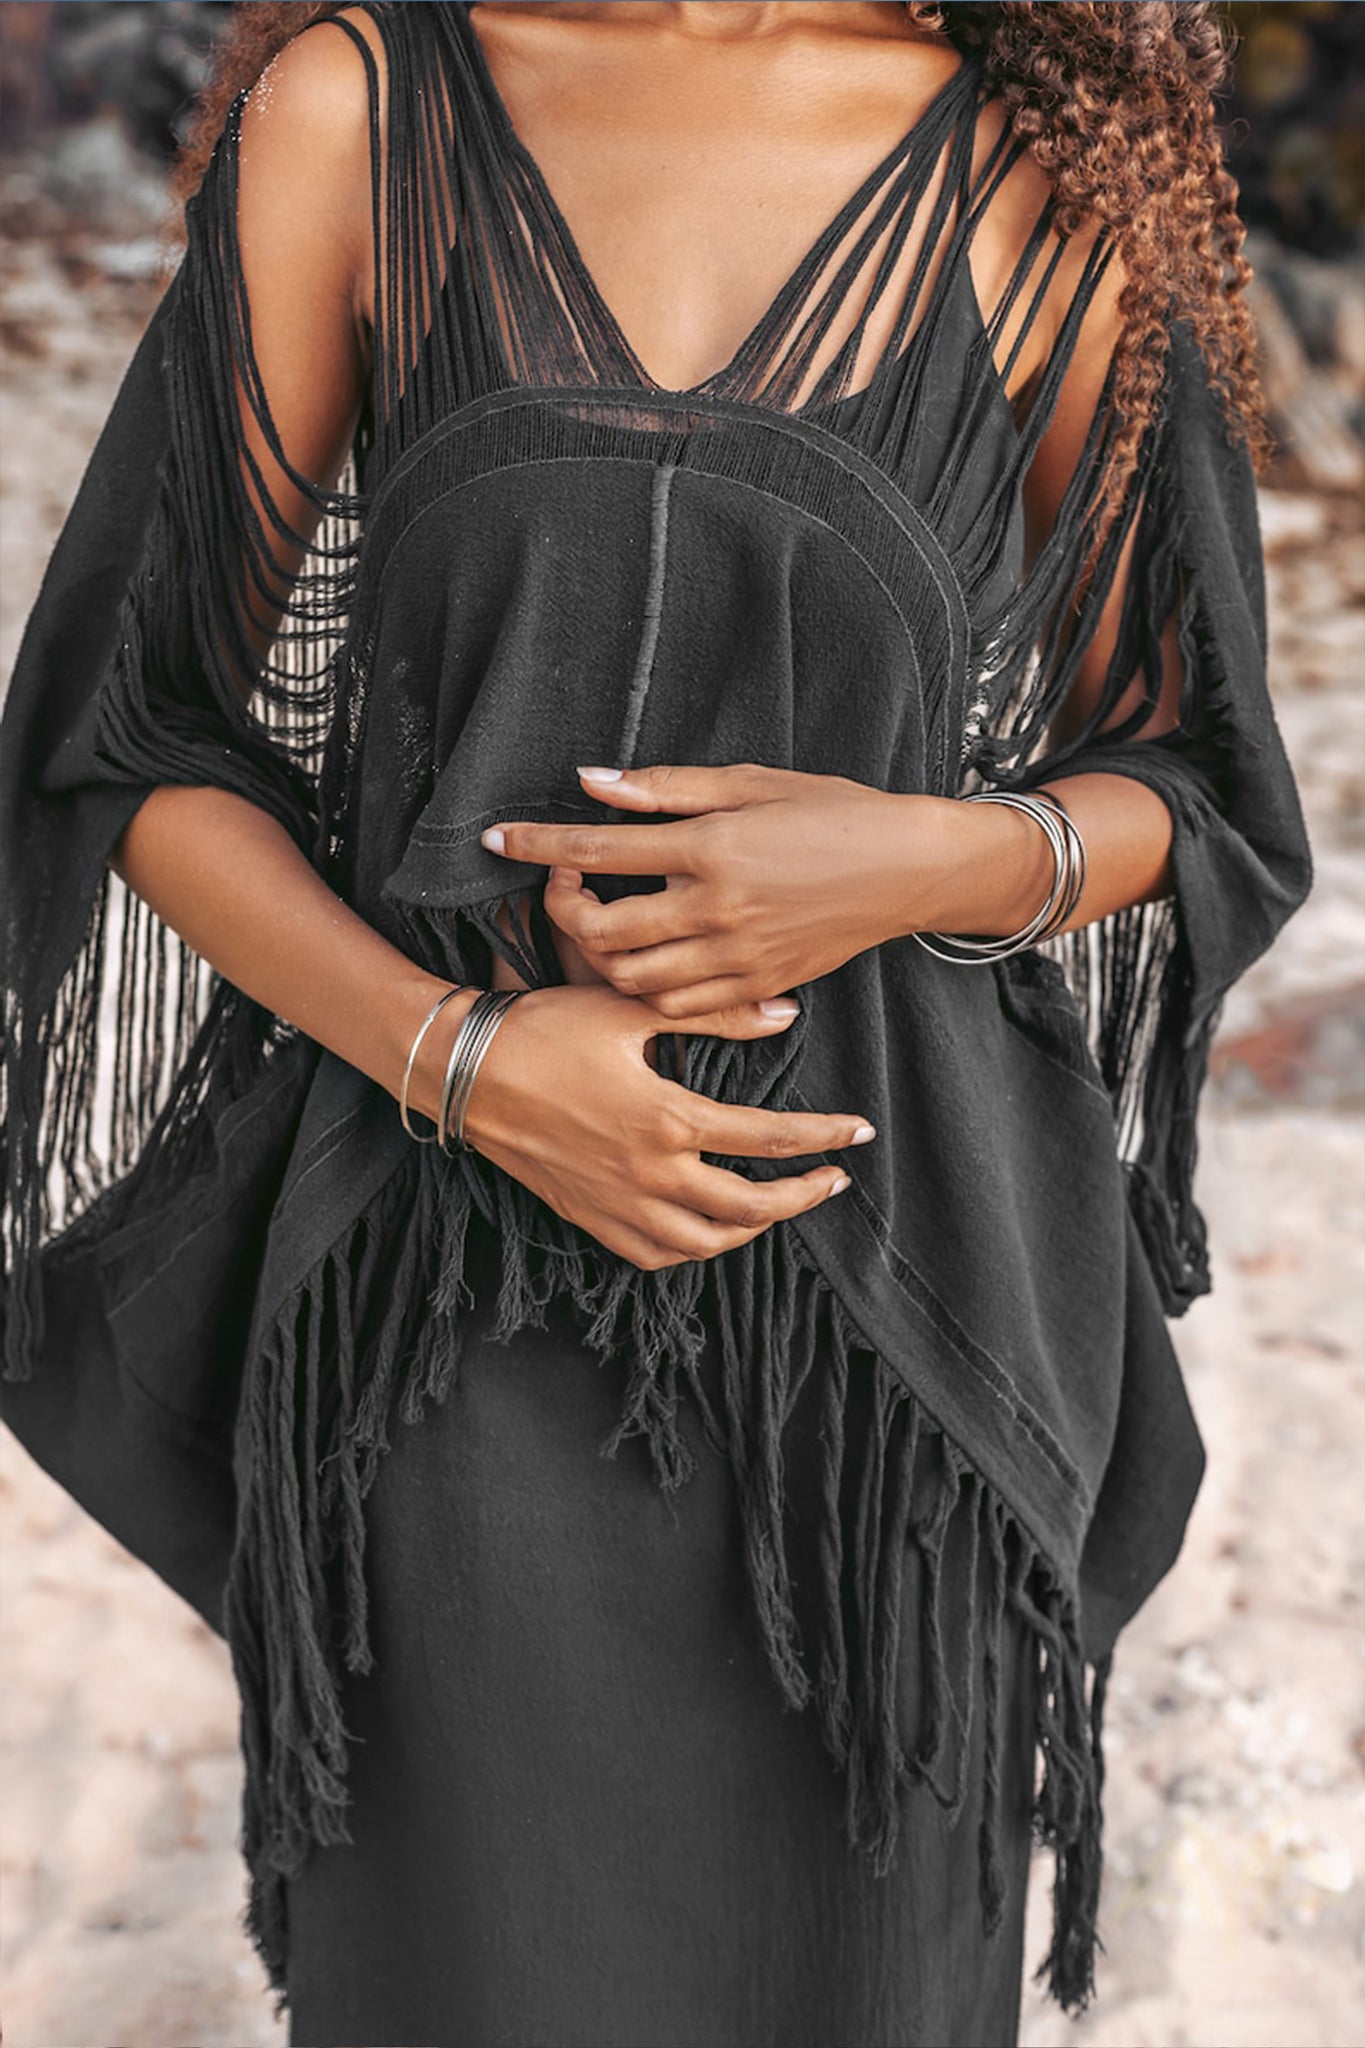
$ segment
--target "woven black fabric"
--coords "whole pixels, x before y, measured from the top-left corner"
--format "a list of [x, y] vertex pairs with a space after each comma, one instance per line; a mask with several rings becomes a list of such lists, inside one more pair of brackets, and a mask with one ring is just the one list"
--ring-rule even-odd
[[[500, 1231], [504, 1335], [568, 1296], [624, 1377], [617, 1441], [642, 1435], [666, 1489], [689, 1478], [688, 1404], [736, 1475], [755, 1621], [783, 1700], [814, 1715], [846, 1786], [848, 1834], [889, 1866], [911, 1786], [961, 1811], [968, 1735], [981, 1712], [992, 1754], [1004, 1614], [1027, 1617], [1039, 1667], [1037, 1828], [1058, 1854], [1053, 1990], [1077, 2005], [1090, 1989], [1099, 1875], [1100, 1685], [1086, 1677], [1176, 1554], [1203, 1460], [1164, 1320], [1209, 1285], [1203, 1226], [1192, 1197], [1197, 1102], [1222, 996], [1307, 892], [1309, 849], [1268, 695], [1254, 489], [1187, 331], [1176, 329], [1164, 393], [1121, 518], [1100, 541], [1100, 483], [1113, 426], [1104, 400], [1054, 531], [1027, 557], [1020, 495], [1111, 252], [1097, 242], [1027, 405], [1008, 402], [994, 356], [1009, 317], [1037, 318], [1054, 273], [1046, 208], [992, 305], [978, 303], [972, 240], [1020, 154], [1014, 142], [977, 149], [980, 81], [965, 64], [835, 216], [729, 363], [690, 391], [660, 390], [615, 322], [497, 91], [468, 7], [369, 5], [376, 44], [341, 22], [368, 70], [379, 261], [374, 387], [338, 488], [290, 477], [316, 517], [302, 533], [269, 502], [248, 424], [288, 472], [256, 364], [236, 239], [239, 102], [191, 210], [188, 254], [131, 366], [30, 620], [4, 716], [0, 832], [5, 868], [5, 1414], [47, 1468], [229, 1636], [243, 1693], [253, 1930], [278, 1984], [289, 1953], [283, 1882], [315, 1845], [345, 1837], [347, 1741], [338, 1677], [368, 1668], [364, 1507], [394, 1420], [416, 1421], [459, 1367], [464, 1230], [476, 1210]], [[533, 871], [484, 852], [478, 833], [500, 817], [615, 818], [580, 795], [575, 761], [759, 761], [943, 796], [1102, 768], [1150, 782], [1173, 814], [1176, 894], [1000, 965], [961, 969], [897, 941], [800, 990], [801, 1019], [780, 1041], [663, 1040], [671, 1072], [711, 1094], [785, 1107], [859, 1103], [883, 1137], [852, 1160], [850, 1193], [718, 1260], [641, 1275], [472, 1154], [447, 1162], [409, 1144], [384, 1093], [222, 982], [106, 871], [107, 851], [149, 787], [215, 783], [265, 806], [360, 913], [435, 972], [486, 981], [495, 948], [537, 984], [560, 979]], [[948, 1668], [933, 1575], [950, 1519], [966, 1515], [991, 1566], [976, 1604], [984, 1679]], [[818, 1542], [804, 1562], [783, 1466], [787, 1423], [817, 1380], [824, 1421]], [[938, 1707], [912, 1732], [898, 1702], [902, 1572], [912, 1551], [929, 1576], [922, 1677]], [[1062, 747], [1047, 738], [1121, 574], [1125, 621], [1100, 699]], [[1184, 667], [1179, 729], [1137, 739], [1161, 688], [1161, 632], [1174, 617]], [[727, 1347], [719, 1408], [697, 1378], [704, 1305]], [[1001, 1881], [989, 1795], [980, 1821], [982, 1905], [998, 1919]], [[927, 1519], [912, 1485], [919, 1446], [935, 1441], [946, 1478]], [[528, 914], [517, 946], [493, 916], [509, 887]], [[883, 294], [897, 313], [886, 345], [863, 347]]]
[[[312, 1855], [288, 1882], [290, 2037], [302, 2048], [587, 2044], [602, 2048], [1008, 2048], [1019, 2036], [1034, 1754], [1032, 1626], [1025, 1612], [1007, 1609], [993, 1659], [992, 1771], [985, 1770], [985, 1715], [972, 1717], [960, 1815], [931, 1797], [916, 1800], [886, 1875], [845, 1845], [845, 1795], [812, 1715], [779, 1711], [745, 1579], [743, 1514], [728, 1462], [707, 1452], [695, 1415], [684, 1416], [697, 1470], [678, 1495], [659, 1494], [641, 1442], [607, 1462], [594, 1456], [619, 1404], [619, 1376], [585, 1345], [572, 1300], [551, 1301], [543, 1327], [493, 1341], [501, 1261], [497, 1230], [476, 1215], [466, 1245], [461, 1372], [442, 1405], [395, 1439], [367, 1499], [367, 1562], [376, 1668], [342, 1677], [342, 1703], [353, 1742], [347, 1843]], [[912, 1536], [901, 1591], [900, 1710], [907, 1735], [936, 1708], [921, 1644], [930, 1626], [923, 1595], [939, 1589], [945, 1658], [959, 1690], [968, 1670], [985, 1682], [985, 1643], [971, 1641], [974, 1589], [988, 1603], [995, 1565], [966, 1500], [944, 1516], [942, 1445], [926, 1432], [918, 1449]], [[823, 1341], [784, 1435], [784, 1483], [796, 1507], [820, 1497]], [[980, 1828], [992, 1800], [1005, 1903], [989, 1934], [976, 1907]], [[711, 1304], [703, 1299], [702, 1385], [720, 1402], [721, 1357]], [[817, 1607], [818, 1573], [794, 1560], [798, 1610]]]

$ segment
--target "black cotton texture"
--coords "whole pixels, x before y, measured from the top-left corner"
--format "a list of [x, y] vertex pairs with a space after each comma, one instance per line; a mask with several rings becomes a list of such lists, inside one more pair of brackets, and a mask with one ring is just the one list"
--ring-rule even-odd
[[[446, 1397], [458, 1375], [471, 1217], [501, 1245], [498, 1336], [531, 1330], [558, 1303], [619, 1377], [614, 1449], [638, 1437], [660, 1486], [684, 1499], [702, 1442], [732, 1470], [753, 1625], [779, 1700], [810, 1719], [842, 1784], [847, 1836], [886, 1872], [918, 1795], [956, 1820], [971, 1800], [983, 1923], [999, 1924], [1006, 1890], [998, 1815], [1002, 1645], [1022, 1622], [1036, 1675], [1037, 1830], [1058, 1857], [1051, 1990], [1073, 2008], [1091, 1992], [1100, 1868], [1100, 1708], [1113, 1640], [1176, 1556], [1204, 1459], [1165, 1322], [1210, 1284], [1203, 1224], [1192, 1196], [1199, 1094], [1222, 997], [1307, 893], [1310, 853], [1268, 692], [1255, 491], [1189, 330], [1175, 327], [1158, 414], [1086, 592], [1111, 425], [1104, 402], [1055, 531], [1025, 563], [1020, 491], [1111, 251], [1098, 243], [1027, 409], [1008, 404], [991, 356], [1009, 306], [1042, 304], [1044, 217], [994, 307], [978, 305], [968, 261], [973, 233], [1019, 152], [1007, 136], [972, 170], [979, 78], [966, 64], [837, 214], [729, 364], [689, 392], [659, 390], [618, 328], [496, 90], [467, 7], [368, 5], [388, 58], [383, 151], [377, 70], [352, 26], [370, 74], [376, 210], [386, 224], [372, 396], [339, 487], [309, 490], [319, 521], [301, 571], [281, 589], [279, 523], [253, 506], [233, 375], [268, 434], [235, 244], [239, 101], [190, 213], [189, 249], [130, 367], [29, 621], [0, 730], [0, 849], [4, 854], [6, 1418], [43, 1465], [229, 1638], [243, 1695], [252, 1932], [279, 1987], [289, 1969], [288, 1882], [347, 1829], [346, 1684], [371, 1669], [365, 1512], [391, 1433]], [[844, 1196], [715, 1261], [640, 1274], [473, 1154], [447, 1161], [409, 1143], [388, 1095], [218, 978], [106, 871], [108, 849], [151, 787], [211, 783], [262, 804], [362, 916], [438, 974], [486, 981], [495, 948], [537, 985], [560, 979], [534, 871], [485, 852], [478, 834], [500, 818], [616, 818], [582, 796], [574, 763], [748, 760], [944, 796], [1101, 769], [1148, 781], [1173, 815], [1175, 895], [998, 965], [953, 966], [899, 940], [796, 992], [802, 1016], [778, 1041], [664, 1040], [670, 1072], [710, 1094], [779, 1107], [858, 1106], [879, 1128]], [[888, 288], [877, 235], [903, 249], [936, 170], [944, 177], [889, 345], [871, 367], [828, 323], [856, 282]], [[1130, 539], [1123, 631], [1099, 705], [1064, 748], [1046, 744]], [[1135, 676], [1156, 701], [1162, 627], [1175, 615], [1185, 673], [1180, 730], [1146, 742], [1111, 714]], [[969, 1643], [944, 1635], [944, 1545], [969, 1530]], [[814, 1490], [792, 1500], [786, 1448], [816, 1404]], [[905, 1574], [919, 1573], [915, 1713], [906, 1697]], [[279, 630], [262, 658], [248, 630], [273, 595]], [[509, 891], [525, 912], [518, 946], [493, 921]]]

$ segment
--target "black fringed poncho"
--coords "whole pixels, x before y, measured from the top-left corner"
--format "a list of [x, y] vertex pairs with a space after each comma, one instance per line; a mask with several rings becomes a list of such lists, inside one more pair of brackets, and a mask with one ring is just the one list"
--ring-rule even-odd
[[[1021, 489], [1111, 250], [1097, 243], [1027, 406], [1010, 406], [995, 359], [1008, 318], [1026, 333], [1054, 277], [1046, 209], [991, 306], [979, 304], [972, 243], [1022, 146], [980, 146], [981, 81], [965, 63], [840, 211], [725, 368], [685, 392], [655, 386], [603, 302], [544, 178], [514, 130], [464, 6], [373, 6], [371, 40], [343, 22], [368, 70], [379, 264], [373, 389], [338, 489], [294, 479], [319, 515], [297, 574], [241, 423], [244, 403], [283, 466], [258, 375], [235, 237], [240, 101], [190, 211], [188, 251], [132, 363], [31, 616], [3, 722], [6, 1417], [40, 1462], [229, 1637], [243, 1694], [253, 1929], [278, 1983], [286, 1956], [280, 1878], [346, 1826], [340, 1669], [366, 1669], [365, 1497], [392, 1424], [441, 1394], [458, 1359], [463, 1232], [473, 1202], [501, 1228], [505, 1331], [566, 1290], [591, 1314], [591, 1343], [625, 1362], [621, 1434], [643, 1434], [663, 1486], [682, 1483], [702, 1287], [712, 1289], [726, 1340], [725, 1410], [706, 1419], [738, 1477], [755, 1614], [784, 1700], [813, 1712], [848, 1785], [849, 1832], [886, 1865], [909, 1783], [954, 1803], [972, 1684], [946, 1665], [932, 1589], [948, 1510], [968, 1504], [985, 1558], [983, 1712], [995, 1713], [991, 1660], [1006, 1602], [1031, 1617], [1040, 1665], [1038, 1829], [1058, 1853], [1052, 1988], [1070, 2004], [1089, 1990], [1099, 1869], [1099, 1664], [1178, 1549], [1203, 1459], [1164, 1321], [1208, 1286], [1202, 1223], [1191, 1197], [1197, 1099], [1222, 995], [1306, 894], [1310, 869], [1301, 816], [1268, 698], [1253, 481], [1183, 327], [1125, 507], [1088, 578], [1111, 425], [1103, 402], [1054, 531], [1026, 559]], [[849, 1161], [852, 1191], [713, 1261], [642, 1274], [481, 1159], [412, 1146], [386, 1093], [218, 978], [107, 871], [109, 849], [151, 786], [214, 783], [266, 808], [358, 912], [436, 974], [487, 983], [495, 947], [536, 984], [561, 979], [533, 871], [484, 852], [478, 834], [503, 817], [598, 818], [573, 773], [581, 761], [771, 764], [941, 796], [1102, 768], [1149, 782], [1173, 813], [1175, 894], [998, 965], [957, 967], [896, 941], [799, 990], [800, 1020], [780, 1041], [663, 1040], [678, 1077], [723, 1098], [794, 1107], [859, 1104], [881, 1137]], [[805, 1375], [820, 1371], [825, 1469], [814, 1621], [797, 1622], [782, 1433]], [[918, 1750], [903, 1745], [895, 1699], [901, 1572], [911, 1542], [929, 1575], [923, 1662], [933, 1706]], [[1121, 633], [1100, 701], [1063, 747], [1047, 738], [1118, 574], [1127, 577]], [[1162, 629], [1175, 616], [1184, 677], [1178, 729], [1136, 738], [1160, 691]], [[912, 1499], [910, 1471], [927, 1434], [941, 1444], [941, 1499]], [[892, 337], [868, 372], [862, 334], [886, 292], [898, 294]], [[511, 879], [525, 944], [508, 940], [493, 914]], [[987, 1912], [997, 1880], [988, 1817], [981, 1850]], [[264, 658], [249, 627], [279, 615]]]

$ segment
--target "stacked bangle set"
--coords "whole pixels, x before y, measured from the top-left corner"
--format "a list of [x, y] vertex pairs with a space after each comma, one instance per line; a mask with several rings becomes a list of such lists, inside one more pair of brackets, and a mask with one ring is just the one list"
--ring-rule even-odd
[[522, 989], [480, 990], [461, 1022], [447, 1059], [437, 1117], [432, 1131], [424, 1134], [413, 1127], [409, 1105], [409, 1091], [418, 1053], [428, 1031], [447, 1002], [466, 990], [458, 984], [445, 991], [431, 1008], [414, 1037], [406, 1063], [399, 1100], [400, 1121], [407, 1134], [419, 1144], [439, 1142], [441, 1150], [447, 1157], [468, 1148], [464, 1133], [465, 1118], [473, 1082], [495, 1034], [510, 1007], [526, 991]]
[[[1045, 792], [985, 791], [969, 795], [961, 801], [998, 803], [1031, 816], [1047, 836], [1054, 858], [1054, 878], [1047, 898], [1027, 924], [1014, 934], [1000, 937], [914, 932], [915, 939], [936, 957], [957, 964], [1005, 959], [1054, 936], [1068, 921], [1080, 899], [1086, 880], [1086, 851], [1080, 831], [1058, 799]], [[403, 1129], [418, 1144], [438, 1143], [446, 1157], [468, 1148], [464, 1133], [465, 1119], [474, 1079], [502, 1020], [525, 989], [481, 990], [461, 1022], [447, 1059], [437, 1117], [429, 1134], [413, 1128], [408, 1095], [418, 1053], [441, 1010], [455, 995], [468, 991], [456, 984], [442, 993], [417, 1030], [408, 1055], [399, 1098], [399, 1114]]]
[[915, 932], [918, 942], [938, 958], [956, 963], [1002, 960], [1052, 938], [1068, 922], [1082, 895], [1086, 877], [1086, 849], [1078, 827], [1057, 798], [1047, 792], [983, 791], [968, 796], [961, 801], [1001, 804], [1031, 816], [1047, 836], [1054, 856], [1054, 878], [1048, 896], [1033, 917], [1016, 933], [999, 937]]

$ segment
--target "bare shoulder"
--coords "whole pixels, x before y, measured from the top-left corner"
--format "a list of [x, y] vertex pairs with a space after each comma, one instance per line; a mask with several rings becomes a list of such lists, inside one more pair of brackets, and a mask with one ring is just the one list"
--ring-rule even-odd
[[[972, 266], [980, 300], [988, 312], [1014, 288], [1040, 222], [1049, 224], [1043, 247], [1035, 256], [1014, 314], [1016, 321], [1036, 289], [1042, 294], [1024, 352], [1030, 374], [1037, 375], [1058, 337], [1077, 291], [1083, 286], [1093, 256], [1102, 245], [1106, 259], [1101, 277], [1089, 285], [1089, 306], [1078, 341], [1077, 356], [1093, 366], [1106, 363], [1122, 327], [1119, 305], [1125, 276], [1110, 232], [1094, 217], [1066, 223], [1068, 231], [1063, 236], [1056, 214], [1057, 192], [1052, 179], [1029, 147], [1013, 149], [1009, 168], [996, 182], [973, 235]], [[994, 96], [984, 99], [979, 110], [974, 155], [976, 175], [999, 160], [997, 153], [1005, 143], [1009, 117], [1002, 101]]]
[[306, 26], [275, 55], [252, 87], [242, 113], [243, 144], [291, 151], [299, 163], [320, 157], [331, 171], [347, 163], [367, 163], [369, 150], [370, 84], [365, 57], [342, 22], [357, 32], [372, 55], [381, 87], [385, 76], [384, 42], [370, 15], [364, 8], [347, 7]]
[[239, 220], [244, 255], [315, 280], [318, 288], [349, 301], [362, 321], [367, 318], [372, 262], [372, 201], [373, 181], [370, 65], [343, 21], [354, 27], [373, 60], [378, 83], [381, 135], [383, 127], [384, 52], [380, 33], [365, 8], [349, 7], [310, 23], [282, 47], [252, 86], [242, 109], [240, 128]]
[[378, 87], [379, 131], [383, 139], [386, 74], [382, 34], [365, 7], [348, 7], [309, 23], [281, 48], [250, 88], [241, 111], [237, 220], [241, 255], [256, 308], [308, 307], [314, 335], [337, 327], [337, 350], [355, 345], [365, 354], [372, 317], [374, 157], [371, 126], [372, 74]]

